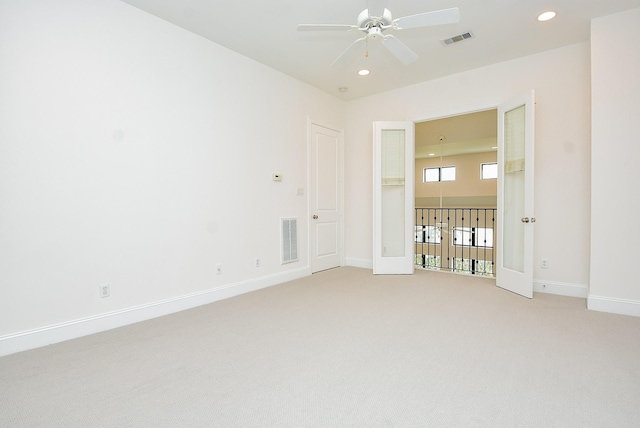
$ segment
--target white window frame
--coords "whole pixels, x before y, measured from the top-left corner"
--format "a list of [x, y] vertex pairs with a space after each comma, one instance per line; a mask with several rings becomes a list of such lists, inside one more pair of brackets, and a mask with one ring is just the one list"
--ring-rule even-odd
[[[456, 165], [449, 165], [451, 166], [435, 167], [427, 167], [423, 169], [423, 183], [442, 182], [451, 182], [456, 180]], [[438, 180], [427, 180], [427, 170], [438, 170]], [[453, 179], [443, 179], [443, 170], [453, 170]]]
[[[480, 174], [480, 176], [481, 180], [486, 180], [497, 179], [498, 171], [498, 163], [496, 162], [489, 162], [485, 163], [481, 163]], [[495, 165], [495, 177], [484, 177], [485, 173], [484, 172], [485, 166], [489, 166], [490, 165]]]

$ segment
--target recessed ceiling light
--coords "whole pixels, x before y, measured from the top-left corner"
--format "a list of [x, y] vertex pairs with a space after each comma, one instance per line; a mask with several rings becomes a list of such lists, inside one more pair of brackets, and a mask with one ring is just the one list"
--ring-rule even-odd
[[494, 150], [498, 148], [497, 146], [492, 146], [491, 149], [495, 149]]
[[361, 76], [366, 76], [370, 74], [370, 71], [366, 69], [361, 69], [363, 70], [359, 70], [358, 73]]
[[547, 21], [553, 19], [556, 15], [556, 13], [552, 11], [546, 11], [548, 12], [544, 12], [537, 17], [538, 21], [542, 21], [540, 22]]
[[428, 156], [435, 156], [435, 153], [429, 153]]

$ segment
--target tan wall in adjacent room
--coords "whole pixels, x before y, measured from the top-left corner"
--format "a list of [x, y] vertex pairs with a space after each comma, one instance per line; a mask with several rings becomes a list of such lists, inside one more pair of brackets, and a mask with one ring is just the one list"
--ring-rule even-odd
[[[443, 157], [416, 159], [415, 168], [415, 189], [416, 207], [429, 207], [440, 206], [440, 200], [442, 196], [442, 207], [496, 207], [497, 180], [481, 180], [480, 175], [481, 163], [497, 162], [497, 152], [477, 153]], [[423, 183], [423, 171], [425, 167], [456, 166], [456, 180], [448, 182]]]

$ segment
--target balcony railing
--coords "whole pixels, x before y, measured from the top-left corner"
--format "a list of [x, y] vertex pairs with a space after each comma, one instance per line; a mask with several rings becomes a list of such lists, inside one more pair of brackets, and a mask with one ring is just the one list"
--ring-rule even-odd
[[495, 260], [496, 230], [495, 226], [496, 208], [415, 208], [415, 263], [417, 267], [436, 270], [445, 270], [454, 272], [494, 277], [495, 273], [494, 266]]

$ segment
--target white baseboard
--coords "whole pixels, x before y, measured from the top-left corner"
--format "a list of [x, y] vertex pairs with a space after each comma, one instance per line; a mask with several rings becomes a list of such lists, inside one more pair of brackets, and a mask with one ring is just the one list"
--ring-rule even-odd
[[373, 261], [364, 259], [346, 258], [345, 261], [346, 266], [356, 267], [361, 268], [369, 269], [373, 269]]
[[271, 286], [301, 278], [311, 274], [310, 268], [306, 267], [301, 269], [275, 274], [227, 285], [204, 291], [106, 313], [12, 334], [0, 337], [0, 356], [7, 355], [56, 343], [112, 329], [181, 311], [232, 297]]
[[640, 317], [640, 301], [622, 299], [605, 297], [601, 296], [589, 295], [587, 301], [587, 306], [590, 310]]
[[557, 282], [552, 281], [534, 280], [533, 285], [534, 292], [544, 293], [558, 295], [583, 298], [587, 298], [588, 293], [588, 289], [587, 285], [576, 284]]

